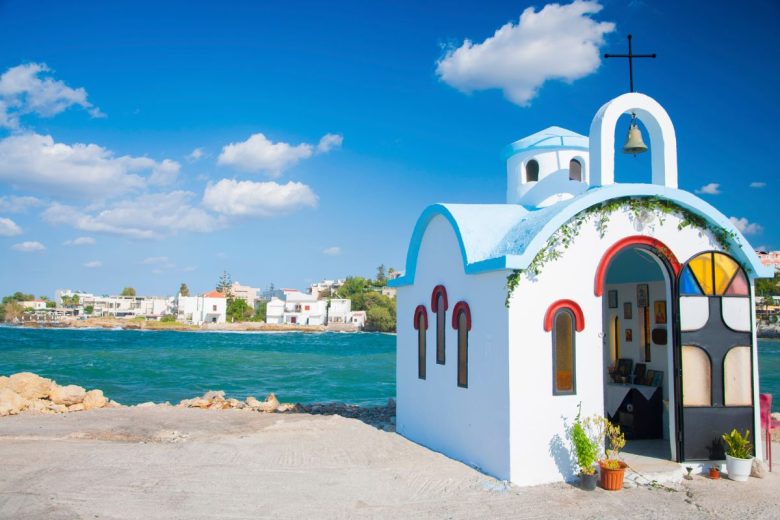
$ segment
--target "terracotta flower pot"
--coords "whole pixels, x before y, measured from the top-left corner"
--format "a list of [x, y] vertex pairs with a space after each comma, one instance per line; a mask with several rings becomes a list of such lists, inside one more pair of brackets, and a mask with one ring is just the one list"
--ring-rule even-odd
[[599, 461], [600, 471], [600, 484], [603, 489], [610, 491], [622, 490], [625, 475], [625, 471], [627, 464], [621, 461], [618, 461], [619, 467], [618, 469], [611, 469], [605, 466], [604, 461]]
[[720, 479], [720, 469], [716, 467], [710, 467], [709, 470], [709, 477], [712, 479]]

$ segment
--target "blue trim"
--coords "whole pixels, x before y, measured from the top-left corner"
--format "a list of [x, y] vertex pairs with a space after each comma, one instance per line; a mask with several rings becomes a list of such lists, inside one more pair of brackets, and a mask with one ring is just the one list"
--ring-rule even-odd
[[[535, 256], [546, 244], [551, 235], [575, 215], [588, 208], [611, 199], [635, 196], [652, 196], [671, 201], [703, 217], [709, 223], [735, 234], [736, 240], [730, 240], [732, 254], [741, 253], [737, 256], [745, 268], [750, 278], [769, 278], [774, 276], [774, 269], [763, 265], [747, 241], [730, 220], [708, 203], [688, 192], [663, 186], [650, 184], [617, 184], [604, 187], [594, 187], [571, 200], [559, 203], [557, 212], [551, 212], [550, 218], [527, 244], [521, 250], [513, 251], [491, 258], [476, 260], [469, 262], [459, 224], [446, 205], [438, 204], [428, 207], [419, 218], [413, 232], [408, 251], [404, 276], [391, 281], [389, 286], [398, 287], [413, 284], [416, 273], [417, 259], [424, 234], [430, 221], [439, 214], [447, 219], [454, 231], [458, 241], [465, 272], [470, 275], [489, 271], [527, 268]], [[535, 208], [524, 216], [532, 217], [535, 212], [540, 210]], [[526, 218], [519, 218], [515, 226], [521, 225]], [[496, 208], [508, 205], [495, 204]]]

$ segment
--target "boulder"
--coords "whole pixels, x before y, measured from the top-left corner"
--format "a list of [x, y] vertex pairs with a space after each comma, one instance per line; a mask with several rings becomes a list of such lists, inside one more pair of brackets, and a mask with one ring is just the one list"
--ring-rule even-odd
[[107, 408], [115, 408], [123, 406], [119, 403], [113, 400], [109, 400], [107, 404], [104, 406]]
[[29, 403], [27, 410], [31, 412], [46, 413], [51, 413], [51, 410], [49, 409], [50, 401], [42, 399], [31, 399]]
[[267, 397], [264, 402], [260, 404], [259, 410], [265, 412], [272, 412], [276, 411], [280, 404], [274, 393], [270, 393]]
[[67, 407], [67, 408], [69, 412], [84, 411], [85, 407], [83, 403], [76, 403], [78, 404], [73, 404]]
[[9, 388], [21, 396], [26, 399], [34, 399], [47, 398], [54, 384], [52, 380], [44, 378], [30, 372], [23, 372], [11, 375], [8, 379]]
[[211, 404], [211, 402], [207, 399], [201, 398], [197, 398], [192, 400], [190, 407], [194, 407], [204, 409], [208, 408]]
[[9, 377], [5, 376], [0, 376], [0, 389], [7, 388], [9, 388]]
[[104, 407], [108, 402], [101, 390], [97, 389], [86, 392], [83, 402], [85, 409], [88, 410]]
[[764, 461], [754, 458], [753, 458], [750, 477], [759, 478], [764, 478], [767, 474], [768, 469], [767, 465]]
[[143, 408], [148, 408], [155, 407], [156, 405], [156, 403], [152, 401], [148, 401], [136, 405], [136, 407]]
[[86, 395], [86, 390], [82, 387], [75, 385], [60, 386], [54, 385], [50, 394], [50, 400], [57, 404], [62, 404], [68, 406], [82, 403]]
[[262, 403], [253, 396], [248, 396], [245, 401], [247, 407], [251, 408], [252, 409], [259, 409], [262, 404]]
[[0, 391], [0, 416], [11, 415], [17, 414], [28, 407], [29, 402], [25, 399], [15, 392], [7, 388], [2, 388]]
[[227, 404], [228, 404], [230, 408], [242, 408], [244, 404], [240, 401], [234, 398], [231, 398], [227, 400]]
[[208, 391], [203, 395], [203, 399], [205, 399], [214, 402], [225, 402], [225, 391]]
[[64, 405], [58, 404], [53, 403], [49, 402], [48, 409], [53, 413], [64, 413], [68, 411], [68, 407]]

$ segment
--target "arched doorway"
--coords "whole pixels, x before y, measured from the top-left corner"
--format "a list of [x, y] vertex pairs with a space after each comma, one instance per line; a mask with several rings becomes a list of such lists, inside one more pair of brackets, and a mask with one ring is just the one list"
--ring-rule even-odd
[[603, 311], [604, 399], [604, 415], [622, 428], [628, 441], [625, 451], [670, 460], [678, 459], [674, 364], [673, 327], [672, 312], [673, 283], [679, 266], [667, 248], [659, 242], [638, 236], [636, 240], [627, 239], [615, 245], [603, 258], [597, 282], [597, 295], [601, 289]]

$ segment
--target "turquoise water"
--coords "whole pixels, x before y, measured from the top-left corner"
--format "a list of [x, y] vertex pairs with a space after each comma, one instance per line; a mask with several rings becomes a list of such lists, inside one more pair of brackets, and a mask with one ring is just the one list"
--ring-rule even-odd
[[[395, 336], [380, 334], [305, 334], [301, 333], [257, 334], [89, 330], [47, 330], [0, 327], [0, 375], [24, 371], [31, 371], [56, 380], [59, 384], [76, 384], [90, 388], [100, 388], [111, 398], [127, 405], [148, 401], [177, 401], [199, 395], [208, 390], [225, 390], [229, 396], [241, 398], [251, 395], [261, 398], [274, 391], [281, 401], [308, 402], [340, 401], [357, 404], [382, 404], [395, 395]], [[780, 409], [780, 340], [759, 340], [760, 390], [774, 395], [774, 409]]]
[[202, 394], [209, 390], [224, 390], [229, 397], [244, 398], [250, 394], [262, 399], [270, 392], [275, 392], [281, 402], [302, 402], [340, 401], [357, 404], [382, 404], [395, 395], [395, 336], [369, 333], [353, 334], [326, 333], [320, 334], [286, 333], [281, 334], [219, 333], [101, 330], [49, 330], [0, 327], [0, 375], [29, 371], [54, 379], [60, 384], [77, 384], [85, 387], [102, 389], [107, 396], [123, 404], [135, 404], [147, 401], [169, 401], [173, 403]]

